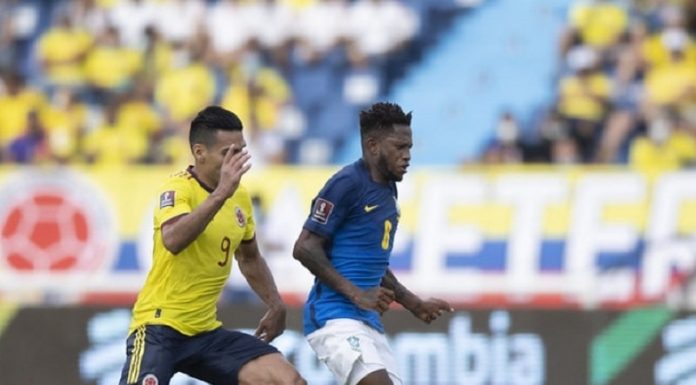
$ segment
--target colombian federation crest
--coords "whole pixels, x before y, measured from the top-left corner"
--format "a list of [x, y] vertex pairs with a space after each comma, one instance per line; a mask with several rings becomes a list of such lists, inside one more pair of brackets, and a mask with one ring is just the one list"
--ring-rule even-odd
[[148, 374], [143, 378], [142, 385], [158, 385], [159, 383], [158, 378], [153, 374]]
[[80, 277], [87, 278], [108, 264], [116, 252], [117, 233], [111, 207], [100, 190], [80, 174], [68, 169], [25, 170], [7, 177], [0, 185], [0, 279], [0, 290], [35, 290], [47, 287], [61, 287], [67, 282], [81, 282]]
[[235, 207], [235, 214], [237, 221], [238, 225], [243, 228], [244, 227], [246, 226], [246, 218], [243, 212], [240, 207], [236, 206]]

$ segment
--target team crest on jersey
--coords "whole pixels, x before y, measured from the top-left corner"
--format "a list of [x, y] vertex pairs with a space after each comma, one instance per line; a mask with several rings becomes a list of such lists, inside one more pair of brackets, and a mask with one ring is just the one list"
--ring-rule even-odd
[[334, 208], [334, 204], [327, 200], [321, 198], [317, 198], [315, 202], [312, 210], [311, 219], [322, 224], [326, 224]]
[[237, 206], [235, 206], [235, 213], [238, 224], [241, 227], [245, 227], [246, 225], [246, 219], [244, 214], [242, 210]]
[[158, 378], [153, 374], [148, 374], [143, 378], [142, 385], [158, 385]]
[[171, 190], [173, 191], [166, 191], [161, 194], [160, 199], [160, 209], [164, 208], [165, 207], [172, 207], [174, 206], [175, 198], [175, 191]]
[[346, 339], [351, 346], [352, 350], [359, 352], [361, 352], [360, 343], [360, 341], [358, 337], [354, 336], [351, 336]]

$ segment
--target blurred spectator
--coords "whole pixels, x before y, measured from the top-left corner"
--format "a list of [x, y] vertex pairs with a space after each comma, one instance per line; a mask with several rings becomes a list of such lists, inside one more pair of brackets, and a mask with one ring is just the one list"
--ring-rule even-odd
[[352, 3], [348, 16], [347, 29], [348, 38], [354, 41], [358, 50], [369, 57], [382, 58], [389, 53], [395, 50], [415, 35], [418, 29], [418, 19], [415, 13], [400, 2], [393, 0], [358, 0]]
[[59, 14], [57, 23], [49, 28], [41, 37], [38, 44], [38, 54], [46, 78], [44, 79], [47, 85], [80, 86], [84, 85], [83, 60], [93, 43], [93, 37], [83, 26], [75, 25], [69, 15]]
[[134, 79], [136, 73], [142, 69], [142, 55], [139, 51], [125, 47], [121, 44], [117, 29], [113, 27], [109, 27], [105, 31], [98, 39], [95, 46], [88, 54], [85, 60], [84, 68], [86, 80], [93, 91], [96, 95], [104, 95], [102, 98], [108, 97], [111, 92], [126, 92]]
[[49, 105], [47, 105], [40, 112], [40, 120], [46, 129], [47, 143], [52, 159], [60, 163], [65, 163], [73, 161], [77, 161], [80, 150], [80, 143], [87, 126], [88, 107], [79, 98], [76, 92], [67, 87], [63, 87], [54, 92]]
[[106, 106], [104, 115], [105, 121], [88, 134], [85, 138], [83, 149], [87, 162], [103, 166], [119, 166], [134, 163], [141, 160], [145, 157], [148, 144], [142, 136], [137, 136], [133, 137], [128, 135], [128, 129], [123, 127], [118, 120], [119, 109], [120, 105], [117, 101], [112, 101]]
[[575, 138], [580, 148], [582, 160], [586, 162], [591, 161], [594, 155], [595, 140], [601, 129], [608, 110], [608, 103], [612, 90], [610, 79], [600, 69], [596, 50], [586, 46], [580, 46], [569, 51], [567, 59], [569, 67], [575, 72], [562, 78], [559, 85], [559, 91], [558, 110], [562, 117], [570, 128], [571, 135]]
[[4, 149], [13, 140], [19, 136], [22, 135], [28, 125], [28, 117], [31, 111], [41, 110], [45, 103], [45, 96], [39, 91], [31, 88], [25, 87], [25, 80], [21, 75], [15, 72], [11, 72], [4, 75], [6, 93], [0, 95], [0, 149]]
[[253, 37], [252, 21], [248, 14], [248, 6], [244, 4], [239, 0], [221, 0], [209, 8], [206, 19], [207, 33], [210, 38], [211, 48], [217, 61], [223, 65], [235, 60], [241, 53]]
[[236, 66], [230, 73], [230, 82], [221, 101], [222, 106], [236, 112], [245, 125], [245, 129], [249, 146], [253, 149], [252, 155], [256, 155], [255, 159], [263, 163], [281, 163], [285, 161], [284, 138], [279, 129], [281, 124], [279, 120], [282, 109], [290, 100], [291, 96], [289, 86], [278, 72], [267, 66], [251, 69]]
[[46, 131], [39, 119], [37, 111], [33, 110], [27, 114], [27, 125], [23, 134], [13, 140], [10, 144], [8, 150], [8, 158], [10, 162], [26, 164], [33, 163], [38, 163], [48, 158], [48, 153], [46, 143]]
[[377, 66], [371, 64], [366, 53], [360, 50], [355, 43], [349, 43], [346, 50], [348, 65], [344, 71], [343, 92], [343, 97], [346, 102], [357, 107], [357, 109], [361, 109], [374, 102], [381, 93], [381, 88], [380, 79]]
[[305, 52], [306, 57], [322, 56], [346, 38], [347, 26], [348, 5], [346, 0], [320, 0], [303, 9], [298, 18], [295, 32], [300, 45]]
[[256, 37], [261, 45], [270, 50], [275, 50], [283, 48], [293, 37], [296, 13], [291, 6], [282, 1], [276, 0], [260, 0], [248, 4], [255, 9], [251, 14], [255, 22]]
[[674, 51], [679, 51], [684, 57], [685, 61], [696, 65], [696, 45], [687, 32], [683, 23], [683, 17], [678, 8], [671, 7], [664, 11], [663, 22], [664, 26], [655, 33], [650, 36], [643, 42], [642, 51], [643, 59], [648, 66], [652, 68], [656, 68], [664, 65], [668, 65], [673, 61], [672, 57]]
[[[0, 151], [7, 151], [10, 143], [24, 134], [29, 111], [34, 111], [43, 128], [43, 139], [49, 159], [64, 163], [82, 159], [101, 164], [123, 164], [133, 162], [186, 162], [190, 159], [186, 133], [191, 115], [206, 105], [220, 103], [240, 113], [249, 132], [249, 146], [265, 164], [298, 160], [298, 147], [304, 146], [311, 162], [327, 162], [351, 132], [353, 111], [384, 95], [384, 69], [390, 65], [388, 57], [418, 33], [419, 17], [411, 4], [396, 0], [69, 0], [25, 3], [13, 0], [0, 3], [0, 71], [20, 67], [40, 89], [40, 93], [7, 79], [0, 83]], [[37, 70], [33, 70], [29, 62], [35, 62]]]
[[524, 156], [525, 162], [536, 163], [569, 164], [575, 164], [581, 162], [578, 146], [575, 139], [570, 133], [569, 127], [556, 110], [550, 110], [545, 114], [543, 119], [539, 126], [538, 138], [538, 142], [527, 143], [524, 147]]
[[109, 21], [118, 31], [124, 45], [130, 48], [144, 50], [147, 44], [146, 33], [146, 28], [152, 26], [158, 16], [157, 10], [155, 2], [147, 0], [120, 0], [114, 6], [109, 13]]
[[519, 164], [523, 162], [523, 156], [524, 150], [519, 137], [520, 133], [520, 129], [516, 120], [510, 112], [504, 112], [501, 116], [495, 130], [495, 139], [489, 144], [484, 152], [482, 160], [484, 164]]
[[203, 43], [193, 46], [191, 51], [186, 45], [179, 42], [175, 44], [172, 54], [173, 60], [173, 67], [159, 78], [155, 87], [155, 100], [164, 111], [167, 118], [176, 122], [187, 121], [198, 111], [213, 102], [215, 95], [215, 76], [212, 70], [203, 60], [206, 48]]
[[696, 140], [692, 132], [680, 125], [673, 114], [661, 114], [652, 120], [648, 126], [647, 135], [636, 138], [631, 145], [630, 156], [630, 165], [634, 168], [646, 172], [654, 172], [675, 170], [693, 163], [696, 158]]
[[629, 139], [636, 125], [641, 121], [642, 115], [640, 108], [644, 94], [644, 60], [642, 54], [643, 46], [648, 34], [646, 23], [638, 21], [631, 25], [626, 40], [616, 47], [617, 52], [613, 80], [614, 89], [611, 106], [595, 157], [595, 161], [601, 163], [611, 163], [625, 161], [625, 144]]
[[[173, 43], [188, 43], [203, 29], [203, 22], [206, 10], [206, 6], [204, 0], [163, 0], [154, 3], [156, 6], [155, 11], [154, 24], [164, 39]], [[232, 19], [226, 22], [235, 25], [236, 21]]]
[[[126, 98], [119, 109], [117, 115], [118, 126], [122, 128], [122, 134], [132, 139], [137, 143], [154, 143], [159, 135], [162, 127], [162, 122], [160, 116], [154, 108], [151, 102], [151, 94], [146, 84], [139, 84], [134, 87], [132, 91], [126, 95]], [[149, 162], [154, 161], [154, 156], [148, 152], [153, 149], [147, 148], [140, 151]]]
[[653, 113], [653, 109], [680, 105], [696, 101], [696, 56], [690, 60], [688, 53], [689, 45], [693, 44], [684, 30], [671, 30], [662, 34], [661, 40], [669, 54], [664, 62], [656, 63], [649, 69], [645, 80], [647, 95], [646, 101], [649, 114]]
[[602, 53], [618, 42], [628, 25], [628, 14], [624, 8], [614, 2], [607, 0], [590, 0], [578, 2], [571, 7], [569, 15], [569, 28], [562, 41], [562, 46], [561, 53], [566, 54], [572, 46], [577, 44], [586, 45]]
[[57, 12], [67, 15], [71, 18], [72, 24], [81, 26], [93, 36], [98, 36], [102, 34], [110, 23], [109, 18], [109, 10], [96, 0], [74, 0], [61, 3]]
[[151, 154], [153, 162], [158, 163], [177, 165], [184, 167], [193, 163], [193, 161], [188, 139], [188, 132], [189, 126], [184, 122], [172, 123], [161, 131], [161, 134], [153, 144], [153, 148]]
[[145, 85], [148, 89], [154, 89], [156, 83], [161, 75], [173, 68], [175, 64], [174, 49], [170, 43], [162, 39], [161, 36], [153, 26], [149, 26], [145, 28], [145, 37], [146, 41], [143, 56], [143, 67], [136, 80], [137, 83]]
[[11, 70], [16, 70], [26, 76], [33, 69], [30, 63], [26, 60], [30, 53], [31, 48], [30, 43], [37, 29], [38, 21], [38, 10], [36, 4], [15, 0], [5, 1], [0, 5], [0, 71]]

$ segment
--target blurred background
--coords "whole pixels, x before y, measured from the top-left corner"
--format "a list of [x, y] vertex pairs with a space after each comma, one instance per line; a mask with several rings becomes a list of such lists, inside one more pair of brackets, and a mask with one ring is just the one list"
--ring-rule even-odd
[[[244, 180], [254, 198], [258, 240], [290, 309], [287, 332], [275, 342], [311, 384], [334, 384], [331, 375], [315, 358], [301, 336], [301, 308], [313, 277], [291, 258], [291, 248], [308, 213], [310, 201], [333, 171], [360, 156], [358, 112], [376, 101], [392, 101], [413, 112], [413, 168], [398, 187], [402, 214], [391, 265], [401, 281], [418, 295], [448, 298], [457, 310], [432, 325], [421, 325], [397, 306], [384, 317], [406, 385], [523, 385], [696, 384], [696, 101], [696, 2], [689, 0], [5, 0], [0, 3], [0, 385], [116, 384], [124, 360], [129, 311], [150, 264], [156, 191], [169, 174], [189, 165], [188, 123], [202, 107], [216, 103], [239, 114], [254, 163]], [[220, 316], [230, 328], [253, 328], [264, 309], [236, 270], [220, 301]], [[177, 375], [172, 385], [200, 385], [195, 379]]]

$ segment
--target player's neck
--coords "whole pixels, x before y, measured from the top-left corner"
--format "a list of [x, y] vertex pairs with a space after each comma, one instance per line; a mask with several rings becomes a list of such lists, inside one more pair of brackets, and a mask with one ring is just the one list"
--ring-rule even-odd
[[217, 187], [217, 183], [214, 179], [209, 177], [203, 170], [201, 170], [200, 166], [193, 165], [190, 169], [191, 174], [193, 175], [195, 179], [207, 189], [209, 190], [213, 190]]
[[372, 181], [379, 184], [388, 184], [388, 178], [380, 171], [376, 161], [372, 161], [364, 156], [363, 161]]

